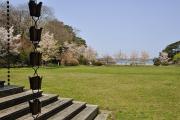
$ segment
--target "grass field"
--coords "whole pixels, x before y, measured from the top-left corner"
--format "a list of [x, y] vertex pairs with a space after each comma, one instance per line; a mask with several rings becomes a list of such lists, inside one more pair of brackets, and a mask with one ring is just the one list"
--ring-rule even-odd
[[[149, 67], [124, 67], [120, 66], [98, 67], [90, 67], [80, 66], [78, 67], [50, 68], [41, 68], [39, 71], [40, 75], [44, 76], [43, 81], [43, 91], [47, 93], [54, 93], [58, 94], [62, 97], [70, 97], [76, 100], [85, 101], [92, 104], [98, 104], [101, 109], [109, 110], [113, 113], [112, 118], [118, 120], [180, 120], [180, 67]], [[19, 69], [12, 69], [12, 78], [11, 83], [19, 85], [26, 85], [24, 86], [29, 89], [28, 76], [33, 74], [33, 70], [29, 68], [23, 68]], [[6, 79], [6, 69], [0, 69], [0, 79]]]

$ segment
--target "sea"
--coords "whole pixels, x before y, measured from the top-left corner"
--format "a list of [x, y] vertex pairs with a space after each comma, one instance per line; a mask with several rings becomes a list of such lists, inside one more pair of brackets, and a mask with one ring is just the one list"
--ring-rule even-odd
[[[120, 65], [129, 65], [133, 62], [130, 60], [128, 59], [124, 59], [119, 61], [115, 64]], [[153, 65], [153, 59], [149, 59], [145, 61], [145, 65]], [[134, 63], [136, 63], [138, 65], [142, 65], [142, 64], [141, 60], [138, 60], [134, 61]]]

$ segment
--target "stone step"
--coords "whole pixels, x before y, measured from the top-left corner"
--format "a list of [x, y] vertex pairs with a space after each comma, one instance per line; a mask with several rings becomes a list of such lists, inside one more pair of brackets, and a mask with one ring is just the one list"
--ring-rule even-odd
[[73, 102], [73, 104], [61, 111], [55, 115], [49, 118], [48, 120], [68, 120], [72, 119], [75, 115], [82, 111], [86, 106], [86, 103], [82, 102]]
[[[46, 120], [50, 117], [62, 110], [72, 104], [72, 99], [61, 99], [57, 101], [50, 104], [46, 106], [41, 109], [41, 113], [40, 114], [36, 120]], [[17, 119], [18, 120], [34, 120], [34, 119], [30, 113]]]
[[107, 120], [109, 115], [110, 115], [110, 112], [101, 111], [96, 117], [94, 120]]
[[[3, 110], [1, 110], [0, 115], [0, 120], [13, 120], [24, 115], [29, 113], [30, 112], [29, 109], [29, 104], [28, 102], [24, 102], [24, 103], [19, 104]], [[50, 95], [46, 96], [48, 95], [43, 95], [43, 96], [39, 98], [42, 103], [42, 106], [45, 106], [53, 102], [58, 100], [58, 95]]]
[[42, 91], [40, 91], [36, 93], [33, 95], [31, 90], [23, 92], [16, 94], [0, 98], [0, 110], [8, 108], [21, 103], [31, 100], [32, 98], [36, 98], [42, 96]]
[[24, 91], [24, 87], [22, 86], [8, 85], [4, 85], [6, 86], [0, 87], [0, 98], [3, 97], [15, 94], [19, 93]]
[[81, 111], [81, 112], [71, 119], [72, 120], [93, 120], [97, 115], [99, 110], [97, 105], [86, 105], [86, 108]]

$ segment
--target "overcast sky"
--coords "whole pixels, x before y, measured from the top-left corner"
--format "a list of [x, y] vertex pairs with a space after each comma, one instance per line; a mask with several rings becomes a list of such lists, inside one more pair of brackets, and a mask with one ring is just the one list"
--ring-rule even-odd
[[[133, 51], [139, 52], [143, 50], [149, 52], [150, 56], [153, 57], [157, 56], [160, 51], [168, 44], [180, 40], [180, 0], [42, 0], [43, 4], [52, 8], [57, 18], [62, 21], [66, 24], [70, 25], [80, 30], [79, 35], [85, 39], [90, 46], [97, 50], [99, 54], [110, 54], [112, 55], [120, 50], [129, 54]], [[27, 0], [9, 0], [16, 5], [29, 2]]]

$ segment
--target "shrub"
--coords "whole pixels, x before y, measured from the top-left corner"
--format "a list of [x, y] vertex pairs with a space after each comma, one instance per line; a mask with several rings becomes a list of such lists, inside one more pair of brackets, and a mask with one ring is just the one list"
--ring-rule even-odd
[[161, 63], [160, 59], [158, 58], [154, 58], [153, 61], [155, 66], [159, 66]]
[[19, 57], [19, 61], [24, 64], [28, 64], [29, 62], [29, 53], [21, 52], [23, 53], [20, 53]]
[[180, 53], [176, 54], [173, 58], [174, 63], [178, 64], [179, 62], [180, 64]]
[[71, 60], [66, 60], [65, 63], [66, 66], [75, 66], [79, 65], [79, 63], [77, 59], [69, 59]]
[[99, 61], [96, 61], [92, 63], [94, 64], [92, 65], [99, 66], [105, 65], [103, 63]]
[[86, 65], [90, 64], [89, 63], [87, 59], [85, 58], [83, 57], [85, 56], [80, 56], [78, 60], [79, 62], [79, 64]]
[[160, 63], [162, 64], [160, 65], [167, 66], [170, 64], [166, 61]]
[[5, 67], [7, 64], [7, 62], [3, 59], [0, 58], [0, 67]]
[[47, 66], [50, 67], [58, 67], [58, 64], [50, 63], [48, 63]]

